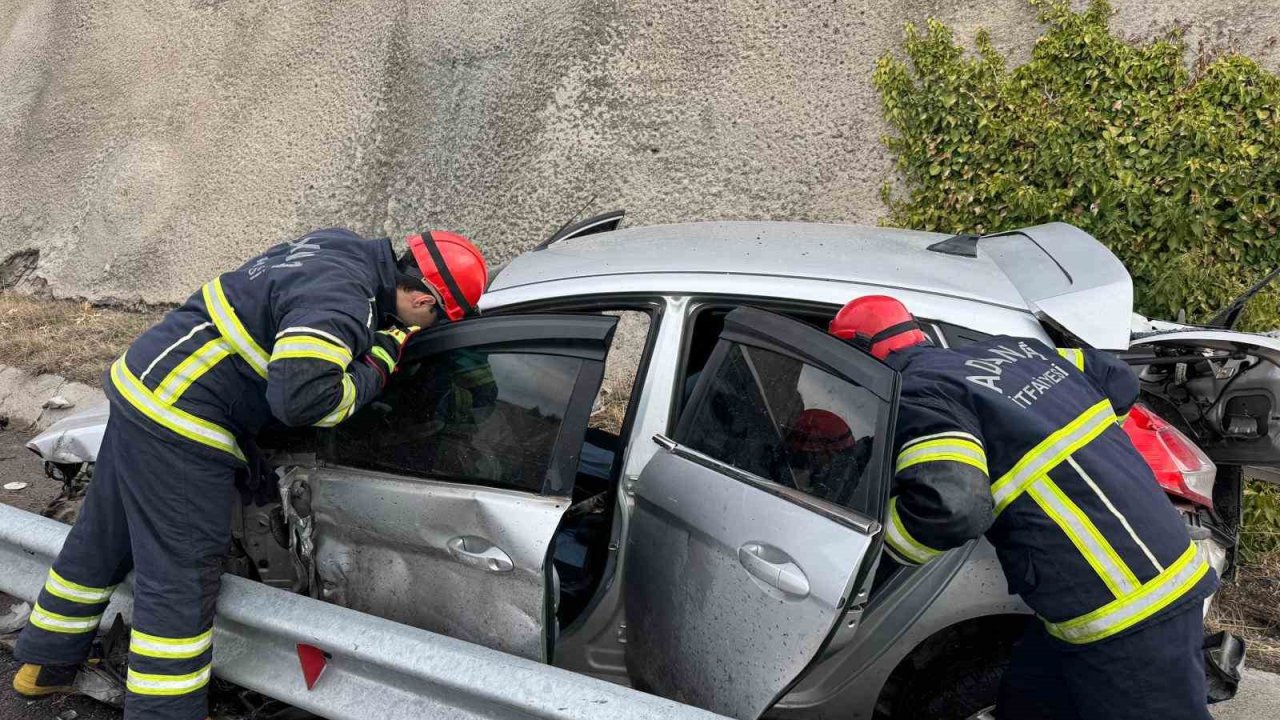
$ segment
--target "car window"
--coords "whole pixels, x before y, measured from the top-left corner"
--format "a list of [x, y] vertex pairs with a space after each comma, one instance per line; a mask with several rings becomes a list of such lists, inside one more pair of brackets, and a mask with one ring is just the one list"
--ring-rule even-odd
[[641, 360], [645, 349], [650, 328], [650, 316], [642, 311], [627, 310], [623, 311], [610, 311], [605, 314], [617, 317], [619, 321], [606, 360], [603, 382], [593, 404], [589, 427], [615, 436], [619, 435], [633, 391]]
[[565, 356], [458, 349], [432, 356], [429, 361], [401, 370], [383, 395], [331, 432], [324, 453], [328, 462], [416, 477], [537, 491], [541, 491], [583, 361]]
[[725, 343], [724, 357], [706, 382], [705, 390], [695, 393], [688, 411], [692, 417], [681, 422], [675, 441], [738, 468], [827, 501], [866, 511], [874, 509], [861, 506], [870, 502], [863, 480], [871, 457], [878, 418], [886, 403], [862, 387], [789, 356], [741, 344]]

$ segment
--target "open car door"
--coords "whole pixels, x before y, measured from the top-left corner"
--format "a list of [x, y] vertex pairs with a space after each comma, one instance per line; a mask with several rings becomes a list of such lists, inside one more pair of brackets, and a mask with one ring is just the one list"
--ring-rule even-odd
[[354, 609], [533, 659], [548, 660], [554, 620], [554, 589], [548, 553], [554, 532], [568, 507], [591, 405], [602, 380], [604, 359], [618, 319], [593, 315], [515, 315], [480, 318], [432, 329], [414, 338], [406, 348], [401, 367], [385, 394], [320, 440], [320, 466], [305, 478], [314, 526], [314, 585], [322, 598]]
[[742, 720], [758, 717], [794, 683], [840, 623], [856, 619], [861, 609], [852, 602], [868, 586], [879, 546], [880, 514], [887, 503], [891, 431], [898, 384], [898, 374], [867, 355], [807, 325], [761, 310], [742, 308], [727, 314], [723, 331], [671, 438], [656, 437], [662, 448], [638, 478], [624, 584], [627, 613], [627, 667], [637, 687]]

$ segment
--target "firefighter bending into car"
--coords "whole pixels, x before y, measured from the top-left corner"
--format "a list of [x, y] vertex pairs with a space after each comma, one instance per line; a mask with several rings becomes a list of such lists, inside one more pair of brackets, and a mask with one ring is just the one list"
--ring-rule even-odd
[[926, 563], [984, 533], [997, 552], [1011, 592], [1020, 595], [1037, 615], [1017, 648], [999, 689], [995, 715], [1002, 720], [1051, 718], [1207, 720], [1201, 605], [1216, 586], [1217, 576], [1189, 538], [1187, 529], [1120, 425], [1138, 396], [1138, 380], [1125, 364], [1108, 354], [1088, 349], [1055, 350], [1033, 339], [1000, 336], [954, 349], [933, 347], [904, 306], [890, 297], [868, 296], [849, 302], [829, 325], [831, 334], [864, 348], [902, 374], [902, 392], [895, 437], [895, 485], [885, 524], [886, 550], [894, 560], [910, 567]]
[[488, 278], [482, 254], [463, 236], [438, 230], [407, 238], [408, 250], [397, 260], [389, 239], [365, 240], [346, 230], [328, 229], [273, 247], [236, 270], [213, 279], [143, 335], [112, 365], [106, 385], [111, 411], [85, 505], [49, 574], [14, 653], [24, 664], [14, 678], [14, 689], [28, 697], [70, 691], [79, 666], [85, 661], [113, 589], [133, 570], [135, 575], [125, 714], [129, 720], [195, 720], [206, 717], [215, 601], [229, 539], [235, 474], [246, 467], [246, 451], [258, 430], [272, 417], [287, 426], [335, 426], [381, 393], [397, 369], [405, 343], [415, 330], [438, 322], [460, 320], [473, 313]]

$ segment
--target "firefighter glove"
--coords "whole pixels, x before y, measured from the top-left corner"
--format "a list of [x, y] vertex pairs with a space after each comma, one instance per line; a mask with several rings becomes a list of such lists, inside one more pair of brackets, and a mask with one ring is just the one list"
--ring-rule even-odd
[[406, 328], [390, 328], [377, 331], [374, 335], [374, 342], [369, 352], [364, 356], [363, 360], [377, 370], [381, 378], [383, 387], [387, 384], [391, 376], [397, 371], [403, 352], [404, 347], [412, 336], [421, 329], [417, 325]]

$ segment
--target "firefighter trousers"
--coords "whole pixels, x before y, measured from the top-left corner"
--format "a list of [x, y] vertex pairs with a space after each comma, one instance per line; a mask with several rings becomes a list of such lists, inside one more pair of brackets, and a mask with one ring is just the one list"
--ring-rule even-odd
[[1128, 634], [1090, 645], [1070, 646], [1049, 635], [1041, 622], [1034, 620], [1016, 649], [1000, 686], [995, 714], [1002, 720], [1210, 720], [1202, 645], [1204, 636], [1200, 602], [1193, 602]]
[[46, 665], [70, 665], [85, 662], [113, 589], [134, 570], [134, 598], [125, 712], [127, 720], [199, 720], [207, 716], [207, 686], [211, 679], [212, 627], [223, 559], [228, 549], [236, 467], [178, 438], [166, 439], [141, 426], [125, 409], [113, 406], [81, 515], [69, 533], [14, 652], [22, 662]]

